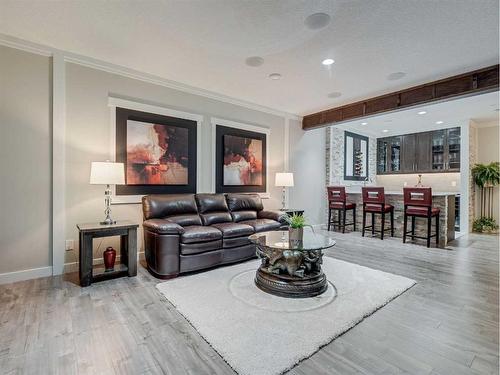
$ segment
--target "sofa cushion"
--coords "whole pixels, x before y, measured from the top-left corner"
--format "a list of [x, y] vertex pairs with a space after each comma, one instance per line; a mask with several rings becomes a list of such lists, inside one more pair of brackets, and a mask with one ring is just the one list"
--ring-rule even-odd
[[213, 213], [202, 214], [200, 215], [202, 219], [203, 225], [209, 226], [217, 223], [221, 223], [232, 222], [232, 218], [230, 213], [228, 212], [211, 212]]
[[177, 224], [171, 221], [163, 219], [150, 219], [143, 222], [143, 228], [151, 232], [159, 234], [181, 234], [184, 232], [184, 228]]
[[197, 206], [195, 201], [194, 194], [172, 194], [166, 195], [155, 194], [151, 195], [145, 196], [142, 199], [143, 213], [144, 219], [163, 218], [176, 215], [185, 214], [198, 214]]
[[233, 221], [238, 222], [246, 220], [250, 220], [258, 218], [257, 217], [257, 211], [245, 210], [243, 211], [237, 211], [231, 212], [231, 215], [233, 219]]
[[220, 240], [209, 241], [198, 243], [180, 243], [180, 253], [183, 255], [190, 255], [199, 254], [210, 251], [219, 250], [222, 248], [222, 240], [218, 239]]
[[201, 217], [197, 214], [181, 214], [183, 215], [179, 215], [169, 216], [165, 218], [169, 220], [169, 221], [174, 222], [181, 226], [202, 225]]
[[231, 222], [232, 218], [229, 211], [224, 194], [196, 194], [196, 200], [201, 219], [202, 219], [203, 225], [210, 225], [218, 223]]
[[261, 219], [269, 219], [277, 221], [281, 223], [286, 223], [286, 219], [287, 213], [283, 211], [275, 210], [263, 210], [258, 212], [258, 218]]
[[281, 225], [280, 223], [274, 220], [268, 219], [257, 219], [253, 220], [250, 220], [241, 222], [241, 224], [247, 224], [253, 227], [255, 231], [256, 232], [271, 231], [279, 229]]
[[196, 194], [196, 200], [199, 212], [202, 214], [210, 212], [227, 212], [229, 211], [224, 194], [207, 194], [204, 193], [200, 194]]
[[222, 248], [232, 248], [236, 247], [245, 246], [249, 244], [251, 244], [251, 242], [248, 238], [248, 236], [242, 236], [244, 237], [224, 238], [223, 239], [222, 244], [223, 244]]
[[184, 233], [181, 234], [181, 243], [199, 243], [201, 242], [218, 240], [222, 238], [222, 233], [218, 229], [208, 226], [200, 226], [194, 225], [196, 226], [190, 226], [184, 227]]
[[263, 206], [261, 198], [258, 194], [227, 194], [226, 198], [228, 206], [230, 211], [259, 211], [263, 209]]
[[229, 238], [245, 236], [249, 236], [255, 232], [252, 226], [239, 223], [227, 222], [229, 223], [223, 223], [213, 224], [212, 227], [214, 227], [221, 231], [223, 238]]

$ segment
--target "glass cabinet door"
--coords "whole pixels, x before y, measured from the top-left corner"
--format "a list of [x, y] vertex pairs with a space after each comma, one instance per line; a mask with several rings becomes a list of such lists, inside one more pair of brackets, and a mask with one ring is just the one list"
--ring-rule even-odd
[[390, 139], [389, 145], [390, 153], [390, 158], [389, 171], [392, 172], [396, 172], [401, 170], [401, 137], [395, 137]]
[[432, 170], [445, 170], [445, 148], [446, 134], [446, 130], [439, 130], [432, 133]]
[[455, 169], [460, 170], [460, 128], [454, 128], [452, 129], [447, 129], [447, 148], [448, 158], [447, 169]]
[[382, 140], [378, 140], [377, 149], [377, 169], [378, 173], [383, 173], [387, 172], [387, 152], [388, 144], [387, 140], [383, 139]]

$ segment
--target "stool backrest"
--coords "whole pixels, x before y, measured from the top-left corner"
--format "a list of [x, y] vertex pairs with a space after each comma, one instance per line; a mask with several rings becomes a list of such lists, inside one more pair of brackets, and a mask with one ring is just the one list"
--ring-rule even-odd
[[362, 187], [362, 191], [363, 203], [385, 204], [385, 192], [384, 187]]
[[328, 193], [328, 201], [331, 202], [346, 202], [346, 196], [345, 187], [343, 186], [329, 186], [327, 187]]
[[404, 199], [404, 206], [413, 206], [432, 207], [432, 189], [429, 187], [403, 187]]

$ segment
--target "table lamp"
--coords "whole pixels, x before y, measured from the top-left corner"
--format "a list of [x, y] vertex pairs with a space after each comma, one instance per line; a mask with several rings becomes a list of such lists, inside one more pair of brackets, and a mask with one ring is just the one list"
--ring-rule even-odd
[[106, 216], [104, 221], [100, 222], [101, 225], [111, 225], [117, 223], [111, 217], [111, 190], [110, 185], [115, 184], [125, 184], [124, 171], [124, 164], [106, 161], [106, 162], [91, 162], [90, 184], [106, 185], [105, 196], [105, 210], [104, 212]]
[[286, 187], [293, 187], [294, 185], [293, 173], [289, 173], [281, 172], [280, 173], [276, 173], [275, 178], [275, 186], [281, 186], [282, 188], [282, 210], [285, 210], [286, 192]]

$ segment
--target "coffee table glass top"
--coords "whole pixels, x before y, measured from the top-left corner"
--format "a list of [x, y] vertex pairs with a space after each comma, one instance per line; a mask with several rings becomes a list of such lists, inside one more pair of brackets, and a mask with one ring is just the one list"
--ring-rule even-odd
[[303, 241], [289, 240], [289, 231], [273, 231], [257, 233], [249, 236], [249, 240], [260, 246], [277, 249], [310, 251], [315, 250], [320, 250], [329, 248], [335, 245], [335, 241], [332, 239], [323, 235], [312, 232], [311, 230], [305, 229], [303, 235]]

